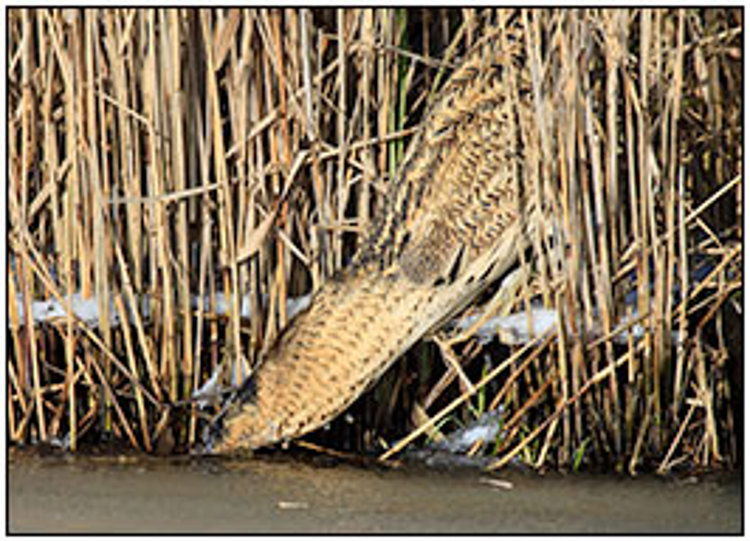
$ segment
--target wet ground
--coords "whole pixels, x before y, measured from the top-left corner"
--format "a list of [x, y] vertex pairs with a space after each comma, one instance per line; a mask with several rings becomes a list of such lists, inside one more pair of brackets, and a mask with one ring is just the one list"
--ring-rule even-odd
[[668, 479], [646, 476], [635, 479], [611, 476], [536, 474], [509, 470], [492, 475], [479, 471], [439, 472], [410, 468], [391, 470], [358, 467], [346, 464], [318, 464], [291, 459], [197, 460], [38, 457], [21, 459], [11, 457], [8, 473], [9, 533], [86, 532], [104, 533], [255, 532], [319, 533], [334, 532], [363, 533], [389, 532], [462, 533], [741, 533], [741, 481], [738, 475], [723, 475], [706, 478]]

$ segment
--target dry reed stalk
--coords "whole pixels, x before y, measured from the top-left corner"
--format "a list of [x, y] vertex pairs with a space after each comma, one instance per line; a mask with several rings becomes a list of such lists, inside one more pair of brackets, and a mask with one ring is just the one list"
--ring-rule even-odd
[[[149, 429], [147, 417], [147, 413], [142, 392], [139, 388], [135, 387], [134, 392], [140, 420], [144, 447], [147, 452], [152, 452], [152, 447], [149, 435]], [[132, 339], [128, 325], [123, 325], [123, 335], [129, 366], [131, 373], [137, 377], [139, 373]], [[114, 304], [121, 321], [128, 321], [127, 312], [121, 294], [117, 293], [114, 298]]]
[[549, 345], [553, 336], [551, 332], [545, 337], [541, 337], [536, 340], [529, 342], [479, 380], [474, 386], [474, 390], [466, 392], [454, 400], [440, 411], [423, 424], [414, 430], [387, 451], [379, 456], [379, 460], [384, 461], [402, 449], [412, 441], [422, 434], [431, 426], [435, 425], [435, 420], [442, 418], [467, 400], [488, 383], [494, 379], [533, 346], [537, 346], [529, 357], [535, 357]]
[[[391, 147], [385, 143], [385, 138], [388, 132], [388, 123], [389, 113], [392, 107], [390, 97], [390, 91], [392, 87], [390, 83], [389, 76], [391, 72], [387, 63], [389, 57], [386, 55], [379, 55], [378, 62], [378, 77], [377, 86], [382, 92], [378, 105], [378, 137], [382, 141], [379, 151], [379, 170], [383, 172], [389, 172], [387, 160], [388, 150]], [[388, 10], [382, 9], [379, 14], [381, 37], [385, 46], [393, 46], [393, 41], [391, 35], [391, 26], [389, 23]]]
[[[283, 265], [282, 247], [277, 240], [276, 245], [276, 269], [275, 274], [270, 272], [265, 280], [269, 289], [269, 314], [264, 337], [264, 343], [271, 343], [279, 331], [278, 313], [280, 288], [279, 273]], [[275, 64], [276, 56], [273, 52], [273, 46], [271, 41], [269, 24], [266, 10], [261, 10], [258, 16], [258, 26], [259, 32], [265, 44], [265, 48], [261, 53], [262, 68], [264, 73], [271, 73], [271, 66], [276, 68], [274, 72], [280, 78], [279, 69]], [[278, 131], [272, 125], [268, 132], [268, 151], [272, 169], [271, 182], [271, 190], [276, 193], [280, 193], [280, 184], [277, 166], [279, 161], [278, 138]], [[274, 95], [271, 77], [265, 77], [262, 81], [258, 80], [258, 97], [265, 96], [265, 102], [270, 106], [276, 107], [276, 99]], [[259, 149], [259, 155], [263, 151]], [[267, 266], [272, 263], [266, 262]]]
[[[649, 233], [649, 211], [652, 207], [653, 200], [648, 197], [651, 182], [649, 174], [652, 170], [648, 161], [650, 148], [647, 143], [650, 139], [647, 129], [650, 121], [647, 116], [648, 112], [649, 74], [649, 51], [651, 36], [651, 10], [643, 10], [640, 14], [640, 47], [639, 68], [640, 94], [634, 102], [638, 104], [636, 111], [636, 118], [638, 149], [638, 194], [634, 200], [639, 202], [638, 207], [638, 228], [641, 236], [639, 250], [640, 259], [637, 268], [638, 292], [638, 312], [642, 314], [650, 309], [650, 278], [648, 257]], [[644, 364], [644, 381], [648, 389], [655, 394], [657, 390], [653, 385], [651, 364]], [[650, 330], [654, 328], [653, 324], [648, 326], [644, 338], [647, 358], [657, 359], [651, 350], [651, 334]]]
[[501, 458], [494, 462], [488, 466], [489, 470], [497, 469], [505, 465], [524, 449], [537, 437], [540, 432], [559, 419], [560, 415], [576, 400], [577, 400], [592, 387], [601, 381], [609, 377], [611, 372], [626, 362], [628, 358], [628, 355], [623, 355], [615, 361], [614, 365], [609, 365], [593, 375], [579, 391], [576, 395], [571, 396], [568, 400], [560, 402], [552, 413], [518, 444]]
[[657, 471], [661, 474], [665, 474], [670, 470], [669, 465], [675, 462], [669, 462], [686, 429], [696, 407], [696, 403], [692, 403], [675, 436]]
[[468, 393], [475, 394], [476, 392], [474, 385], [462, 369], [460, 361], [456, 358], [451, 349], [444, 341], [434, 336], [433, 342], [438, 345], [443, 360], [447, 368], [457, 374], [462, 394], [463, 393]]
[[[336, 127], [336, 139], [339, 144], [338, 163], [336, 181], [336, 223], [343, 223], [345, 206], [344, 202], [346, 198], [345, 191], [345, 179], [346, 169], [345, 165], [348, 153], [348, 141], [346, 133], [347, 113], [347, 97], [348, 89], [346, 51], [346, 33], [345, 10], [336, 9], [336, 18], [338, 66], [337, 72], [338, 106], [336, 113], [337, 120]], [[335, 230], [332, 247], [335, 260], [334, 268], [337, 270], [341, 268], [343, 263], [343, 239], [341, 230]]]
[[[609, 334], [612, 324], [613, 309], [612, 305], [610, 260], [609, 235], [605, 204], [605, 183], [602, 177], [602, 169], [598, 131], [594, 129], [593, 109], [588, 76], [584, 76], [583, 89], [585, 100], [584, 110], [586, 138], [589, 144], [592, 174], [592, 186], [594, 197], [595, 222], [598, 226], [597, 243], [593, 243], [593, 231], [589, 237], [589, 244], [592, 254], [592, 267], [594, 271], [594, 287], [596, 291], [596, 302], [603, 325], [604, 334]], [[605, 412], [613, 427], [613, 437], [615, 444], [615, 451], [619, 456], [621, 448], [620, 408], [615, 371], [612, 369], [609, 388], [612, 409], [606, 408]], [[609, 365], [614, 363], [614, 354], [611, 341], [606, 341], [605, 346], [605, 356]], [[586, 194], [584, 198], [584, 208], [591, 207]], [[587, 209], [586, 214], [591, 215]]]
[[649, 427], [651, 426], [652, 420], [652, 412], [655, 399], [654, 394], [648, 394], [647, 396], [646, 403], [636, 439], [629, 464], [628, 470], [631, 476], [635, 476], [637, 472], [636, 468], [639, 462], [641, 450]]
[[17, 440], [20, 428], [16, 424], [14, 395], [19, 402], [20, 418], [25, 418], [30, 410], [23, 392], [23, 381], [18, 375], [23, 366], [24, 358], [20, 333], [21, 320], [18, 314], [17, 305], [14, 301], [17, 297], [15, 283], [12, 269], [9, 265], [7, 273], [7, 293], [9, 301], [8, 307], [9, 323], [15, 357], [18, 366], [9, 360], [8, 365], [8, 386], [7, 390], [9, 415], [15, 415], [9, 421], [9, 429], [11, 441]]
[[[282, 168], [287, 170], [291, 168], [291, 143], [287, 118], [287, 93], [283, 90], [287, 87], [286, 73], [282, 51], [283, 47], [281, 39], [281, 24], [279, 11], [273, 11], [273, 38], [279, 82], [278, 86], [281, 90], [279, 94], [279, 109], [282, 152], [277, 154], [272, 151], [277, 162], [281, 164]], [[287, 299], [287, 291], [286, 286], [287, 282], [286, 269], [289, 250], [285, 246], [283, 239], [279, 237], [276, 244], [277, 259], [276, 274], [276, 280], [278, 291], [277, 303], [279, 314], [279, 327], [284, 328], [287, 323], [286, 305]], [[282, 229], [288, 225], [288, 201], [284, 200], [279, 213], [279, 229]], [[277, 184], [277, 192], [281, 197], [282, 189], [282, 184]]]
[[527, 413], [529, 409], [536, 405], [554, 382], [556, 378], [560, 376], [554, 371], [551, 375], [549, 375], [540, 387], [532, 392], [522, 407], [515, 411], [513, 415], [504, 424], [504, 428], [508, 434], [497, 450], [497, 454], [501, 454], [514, 441], [519, 429], [522, 425], [521, 421]]
[[[207, 277], [209, 266], [209, 259], [212, 251], [207, 248], [211, 246], [208, 192], [204, 192], [201, 208], [202, 225], [199, 244], [201, 251], [199, 264], [198, 289], [198, 307], [195, 315], [196, 319], [196, 328], [194, 352], [195, 368], [193, 382], [193, 389], [200, 388], [201, 363], [205, 316], [204, 312]], [[203, 136], [201, 128], [200, 118], [197, 114], [195, 130], [198, 134], [196, 147], [201, 156], [207, 156], [207, 143], [208, 135]], [[194, 441], [197, 427], [197, 407], [194, 403], [191, 408], [188, 435], [189, 441]], [[209, 183], [207, 161], [203, 159], [200, 174], [203, 186]], [[193, 85], [197, 84], [197, 70], [191, 69], [191, 80]], [[210, 336], [212, 340], [216, 333], [216, 325], [213, 321], [210, 325]], [[209, 295], [209, 312], [214, 312], [214, 296]], [[216, 370], [216, 361], [212, 358], [211, 369]], [[193, 104], [196, 110], [201, 106], [196, 99]]]
[[[549, 118], [548, 109], [543, 101], [542, 80], [541, 42], [540, 37], [541, 11], [532, 11], [533, 23], [529, 23], [527, 11], [523, 11], [523, 21], [526, 46], [532, 83], [532, 91], [534, 98], [534, 112], [536, 123], [536, 129], [533, 134], [523, 134], [528, 138], [524, 146], [527, 153], [526, 159], [528, 164], [529, 183], [534, 185], [534, 196], [538, 207], [542, 209], [542, 198], [545, 191], [544, 187], [548, 186], [550, 173], [549, 166], [552, 161], [549, 155], [551, 150], [549, 138]], [[550, 306], [548, 267], [548, 251], [542, 248], [542, 231], [538, 228], [533, 242], [537, 258], [538, 271], [541, 280], [542, 300], [544, 307]], [[467, 25], [467, 34], [471, 27]]]
[[[31, 312], [31, 297], [32, 293], [29, 289], [27, 280], [23, 280], [21, 290], [21, 294], [24, 302], [25, 328], [26, 347], [22, 359], [22, 363], [26, 364], [27, 358], [31, 369], [31, 381], [34, 409], [36, 413], [38, 435], [39, 441], [45, 441], [47, 436], [46, 422], [43, 407], [38, 354], [37, 335], [33, 322]], [[22, 277], [27, 271], [24, 263], [19, 262], [20, 274]], [[22, 372], [22, 381], [25, 379], [27, 370], [24, 365], [24, 372]], [[20, 254], [24, 257], [29, 257], [25, 250]]]
[[[555, 417], [549, 426], [541, 448], [538, 453], [536, 459], [534, 462], [534, 466], [536, 469], [540, 469], [544, 466], [552, 439], [556, 432], [559, 422], [559, 417]], [[563, 463], [567, 463], [567, 456], [566, 459]]]
[[[245, 364], [241, 351], [239, 311], [239, 286], [236, 256], [236, 250], [231, 201], [232, 201], [226, 161], [216, 158], [214, 162], [216, 179], [220, 186], [219, 192], [220, 238], [219, 262], [224, 268], [224, 290], [231, 305], [229, 327], [227, 336], [236, 370], [237, 377], [241, 377]], [[210, 123], [212, 127], [213, 156], [222, 157], [226, 155], [222, 134], [222, 124], [219, 100], [219, 92], [216, 80], [216, 73], [220, 66], [214, 57], [214, 50], [219, 48], [211, 33], [208, 9], [200, 11], [200, 21], [205, 47], [208, 89], [208, 100], [210, 104]]]
[[[372, 100], [370, 90], [373, 76], [374, 54], [374, 14], [372, 9], [364, 9], [361, 13], [361, 32], [363, 39], [363, 48], [360, 52], [361, 58], [360, 94], [362, 102], [362, 116], [366, 119], [370, 117], [371, 104]], [[376, 170], [370, 145], [364, 145], [362, 156], [365, 167], [363, 177], [360, 183], [357, 215], [361, 224], [368, 224], [370, 220], [370, 196], [371, 186], [376, 176]], [[368, 141], [371, 137], [371, 127], [369, 122], [365, 122], [363, 128], [363, 140]]]
[[[58, 301], [69, 318], [73, 312], [73, 308], [66, 300], [55, 285], [54, 281], [45, 268], [39, 265], [38, 261], [42, 259], [37, 251], [30, 245], [27, 237], [25, 247], [19, 248], [18, 244], [25, 244], [20, 241], [16, 243], [15, 249], [17, 254], [21, 255], [28, 264], [47, 290]], [[97, 346], [104, 356], [130, 380], [134, 387], [140, 388], [146, 396], [156, 405], [162, 405], [145, 388], [135, 376], [131, 374], [114, 353], [103, 342], [96, 332], [91, 329], [87, 325], [76, 318], [76, 323], [80, 330], [84, 332], [93, 344]], [[34, 329], [30, 309], [26, 313], [30, 315], [27, 324], [31, 324], [30, 329]], [[92, 364], [98, 364], [98, 360], [93, 360]]]
[[[162, 398], [162, 392], [156, 363], [152, 357], [153, 348], [152, 343], [148, 338], [145, 330], [140, 311], [137, 308], [140, 304], [135, 294], [134, 289], [120, 245], [115, 243], [115, 253], [121, 273], [121, 286], [124, 290], [129, 304], [140, 346], [140, 353], [143, 357], [148, 371], [152, 389], [157, 401], [161, 402]], [[73, 317], [72, 310], [69, 314], [69, 324], [72, 324]]]
[[[183, 118], [186, 104], [184, 96], [180, 42], [181, 38], [179, 13], [175, 10], [168, 11], [170, 32], [169, 39], [169, 54], [164, 56], [169, 62], [167, 83], [170, 109], [172, 140], [173, 140], [171, 162], [175, 184], [175, 192], [184, 192], [188, 186], [186, 163], [184, 152], [185, 145], [184, 124]], [[182, 344], [181, 353], [184, 378], [183, 398], [189, 397], [192, 389], [193, 364], [192, 349], [192, 321], [191, 294], [188, 270], [191, 266], [189, 251], [187, 201], [180, 204], [177, 216], [177, 247], [179, 266], [178, 276], [180, 303], [182, 315]], [[146, 432], [144, 426], [144, 437]]]
[[[557, 340], [558, 344], [557, 353], [557, 370], [559, 374], [560, 390], [560, 400], [567, 401], [570, 395], [569, 385], [568, 368], [570, 362], [568, 358], [568, 342], [563, 311], [562, 292], [558, 292], [556, 299], [556, 306], [558, 306], [557, 321]], [[568, 451], [572, 448], [570, 418], [570, 411], [568, 410], [563, 415], [562, 435], [563, 439], [559, 454], [559, 463], [566, 464], [569, 460], [569, 456]], [[539, 465], [543, 464], [543, 457], [546, 452], [547, 442], [545, 442], [544, 452], [540, 456]], [[553, 432], [550, 428], [550, 437]]]

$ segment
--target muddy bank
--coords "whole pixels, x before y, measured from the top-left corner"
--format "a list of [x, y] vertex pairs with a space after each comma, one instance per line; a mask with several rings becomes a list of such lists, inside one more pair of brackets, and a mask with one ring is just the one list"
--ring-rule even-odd
[[231, 462], [211, 460], [62, 459], [38, 458], [11, 461], [9, 468], [9, 533], [81, 532], [180, 533], [259, 532], [435, 532], [553, 533], [576, 532], [601, 533], [739, 533], [741, 528], [741, 482], [739, 475], [697, 480], [667, 480], [651, 477], [632, 479], [607, 476], [540, 476], [514, 471], [491, 476], [477, 472], [448, 473], [413, 469], [393, 470], [367, 469], [341, 464], [326, 467], [297, 461], [258, 459]]

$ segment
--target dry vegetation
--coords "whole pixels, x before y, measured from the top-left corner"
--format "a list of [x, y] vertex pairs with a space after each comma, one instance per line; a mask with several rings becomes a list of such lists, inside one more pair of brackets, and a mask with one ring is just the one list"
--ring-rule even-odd
[[[226, 381], [254, 361], [287, 321], [287, 299], [310, 292], [346, 265], [392, 179], [424, 107], [466, 48], [507, 14], [490, 10], [281, 10], [11, 9], [8, 13], [8, 308], [7, 417], [10, 442], [63, 441], [72, 450], [107, 437], [151, 453], [167, 435], [179, 452], [198, 443], [204, 415], [189, 398], [222, 364]], [[508, 301], [489, 293], [472, 311], [486, 315], [540, 305], [557, 310], [558, 324], [551, 334], [524, 346], [478, 345], [469, 332], [446, 329], [415, 349], [351, 409], [354, 423], [338, 422], [316, 441], [338, 448], [383, 451], [383, 440], [455, 428], [489, 408], [504, 404], [503, 437], [483, 452], [497, 455], [496, 468], [516, 457], [539, 467], [577, 468], [582, 463], [629, 469], [738, 464], [741, 427], [742, 293], [742, 11], [738, 10], [537, 10], [520, 14], [538, 119], [536, 167], [526, 172], [554, 195], [558, 229], [552, 241], [539, 239]], [[50, 297], [67, 307], [67, 316], [42, 325], [32, 322], [31, 302]], [[69, 309], [74, 293], [97, 300], [98, 323], [85, 323]], [[249, 293], [249, 318], [243, 315], [240, 297]], [[226, 311], [218, 311], [219, 291], [229, 300]]]

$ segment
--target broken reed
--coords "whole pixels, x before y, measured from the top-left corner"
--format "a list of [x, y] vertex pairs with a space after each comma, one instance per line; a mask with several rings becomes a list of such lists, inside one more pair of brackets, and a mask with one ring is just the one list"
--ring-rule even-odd
[[[438, 348], [418, 351], [417, 390], [409, 366], [400, 362], [364, 400], [376, 411], [363, 439], [375, 446], [382, 428], [400, 407], [415, 428], [412, 439], [501, 404], [506, 408], [503, 439], [491, 449], [501, 466], [516, 456], [537, 467], [608, 463], [634, 471], [641, 465], [736, 463], [740, 351], [737, 306], [741, 297], [741, 12], [737, 10], [532, 10], [515, 14], [501, 10], [286, 10], [10, 9], [8, 23], [9, 246], [8, 299], [21, 298], [24, 320], [9, 301], [8, 418], [11, 442], [68, 440], [71, 449], [108, 433], [150, 453], [169, 432], [183, 451], [198, 442], [201, 414], [188, 398], [221, 365], [241, 377], [287, 322], [286, 299], [315, 289], [346, 263], [396, 172], [413, 126], [453, 65], [486, 28], [516, 16], [522, 26], [535, 106], [536, 130], [527, 136], [527, 181], [540, 183], [555, 209], [553, 236], [534, 239], [533, 258], [523, 258], [519, 278], [477, 309], [488, 316], [543, 304], [559, 313], [554, 335], [503, 358], [491, 347], [492, 367], [476, 375], [483, 356], [468, 332], [443, 330], [432, 339]], [[33, 326], [31, 300], [53, 297], [66, 307], [75, 291], [98, 300], [99, 325], [91, 328], [71, 315], [48, 326]], [[226, 317], [216, 317], [217, 291], [230, 301]], [[250, 291], [249, 321], [238, 299]], [[612, 339], [624, 331], [626, 346]], [[146, 300], [148, 311], [132, 310]]]

